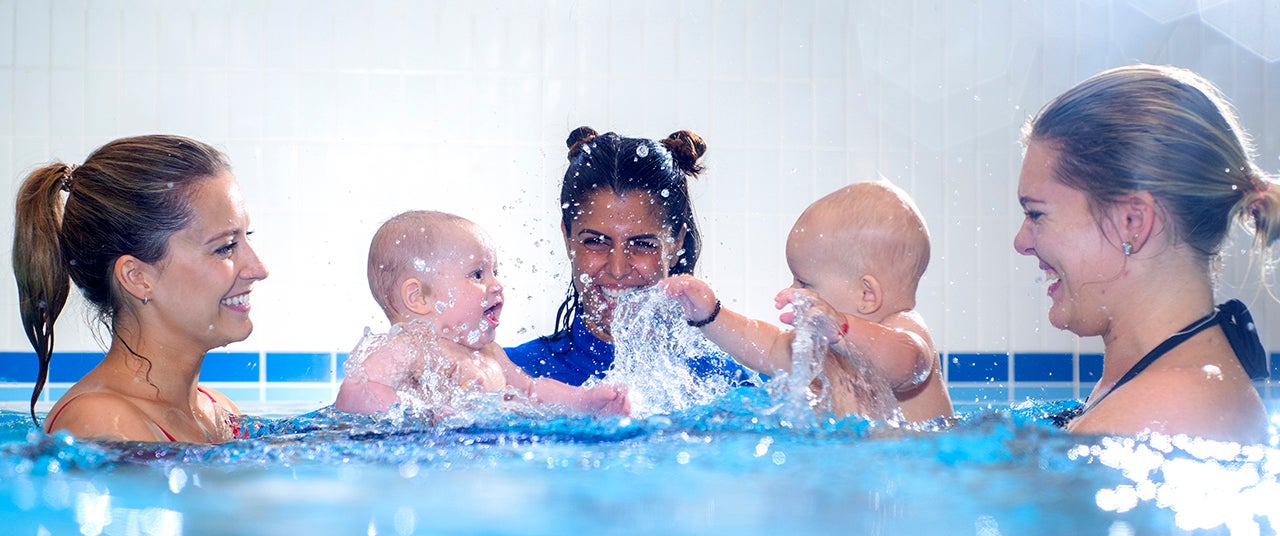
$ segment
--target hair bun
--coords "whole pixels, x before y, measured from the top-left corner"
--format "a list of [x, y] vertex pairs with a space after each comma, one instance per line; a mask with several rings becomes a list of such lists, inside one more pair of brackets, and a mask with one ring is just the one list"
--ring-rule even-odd
[[661, 142], [668, 150], [672, 154], [674, 162], [681, 171], [690, 176], [695, 176], [704, 169], [697, 161], [705, 154], [707, 147], [705, 142], [699, 135], [687, 130], [681, 130], [671, 134]]
[[568, 159], [571, 160], [580, 152], [582, 146], [598, 136], [598, 132], [587, 126], [580, 126], [569, 133], [565, 143], [568, 148]]

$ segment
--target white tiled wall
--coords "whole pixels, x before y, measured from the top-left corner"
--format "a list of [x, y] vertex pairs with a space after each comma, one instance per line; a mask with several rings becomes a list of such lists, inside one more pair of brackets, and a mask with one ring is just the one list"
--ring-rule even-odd
[[[567, 131], [579, 125], [652, 138], [686, 127], [707, 138], [707, 173], [693, 186], [707, 241], [701, 271], [731, 304], [755, 316], [775, 319], [771, 297], [790, 280], [781, 252], [786, 230], [805, 204], [849, 181], [887, 177], [915, 195], [933, 232], [935, 254], [919, 302], [943, 349], [952, 352], [1073, 351], [1077, 341], [1047, 325], [1044, 289], [1033, 261], [1016, 256], [1010, 244], [1021, 217], [1014, 200], [1021, 123], [1052, 96], [1103, 68], [1141, 61], [1186, 66], [1214, 79], [1237, 106], [1269, 172], [1280, 168], [1280, 16], [1271, 1], [996, 1], [932, 2], [807, 0], [769, 1], [423, 1], [243, 0], [227, 1], [93, 0], [0, 0], [0, 165], [11, 193], [31, 166], [56, 158], [75, 163], [112, 137], [157, 132], [182, 133], [225, 148], [249, 197], [258, 251], [273, 271], [254, 296], [256, 332], [234, 351], [347, 351], [366, 325], [385, 327], [364, 286], [364, 248], [379, 222], [404, 208], [432, 208], [459, 212], [489, 229], [500, 246], [509, 299], [499, 340], [512, 344], [547, 332], [566, 281], [556, 199]], [[0, 286], [0, 350], [24, 350], [13, 284]], [[75, 308], [59, 324], [59, 348], [88, 351], [96, 347]], [[1264, 296], [1253, 303], [1271, 350], [1280, 345], [1280, 306]], [[1235, 253], [1228, 261], [1238, 275], [1247, 259]], [[12, 228], [12, 209], [0, 211], [0, 224]], [[1079, 348], [1097, 351], [1098, 341], [1087, 340]]]

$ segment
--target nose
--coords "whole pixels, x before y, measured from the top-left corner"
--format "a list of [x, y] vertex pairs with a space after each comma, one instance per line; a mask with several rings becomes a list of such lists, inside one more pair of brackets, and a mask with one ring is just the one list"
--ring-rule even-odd
[[607, 272], [615, 278], [620, 279], [628, 274], [631, 270], [631, 266], [629, 256], [624, 248], [612, 247], [609, 252], [606, 266]]
[[1034, 255], [1035, 251], [1031, 234], [1029, 221], [1024, 220], [1019, 230], [1015, 235], [1013, 245], [1016, 251], [1022, 255]]
[[240, 272], [240, 277], [245, 279], [256, 280], [261, 280], [268, 277], [269, 271], [267, 267], [258, 256], [256, 252], [249, 243], [246, 241], [242, 243], [244, 255], [244, 266]]

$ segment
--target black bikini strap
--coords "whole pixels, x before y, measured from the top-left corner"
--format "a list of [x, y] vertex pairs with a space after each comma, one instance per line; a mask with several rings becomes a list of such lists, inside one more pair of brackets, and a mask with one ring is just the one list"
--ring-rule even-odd
[[1235, 355], [1250, 378], [1256, 380], [1268, 378], [1265, 350], [1260, 341], [1255, 324], [1245, 305], [1238, 300], [1232, 299], [1216, 308], [1214, 312], [1194, 322], [1168, 338], [1142, 358], [1101, 397], [1089, 406], [1095, 406], [1105, 397], [1131, 380], [1171, 349], [1209, 327], [1220, 325]]
[[1238, 300], [1233, 299], [1223, 304], [1218, 308], [1220, 315], [1219, 322], [1229, 343], [1244, 369], [1251, 379], [1258, 380], [1265, 379], [1270, 376], [1267, 367], [1265, 350], [1262, 345], [1254, 322], [1251, 315], [1244, 304]]
[[1149, 352], [1124, 375], [1116, 383], [1109, 392], [1115, 390], [1134, 378], [1170, 350], [1202, 331], [1217, 324], [1220, 308], [1197, 320], [1170, 336]]

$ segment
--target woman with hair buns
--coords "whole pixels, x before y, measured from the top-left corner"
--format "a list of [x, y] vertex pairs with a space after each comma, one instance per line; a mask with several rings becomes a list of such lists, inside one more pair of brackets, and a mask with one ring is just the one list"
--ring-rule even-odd
[[1267, 437], [1267, 413], [1251, 380], [1267, 377], [1265, 354], [1249, 311], [1238, 300], [1215, 304], [1212, 268], [1234, 220], [1253, 232], [1255, 253], [1266, 263], [1268, 251], [1280, 235], [1280, 188], [1251, 161], [1249, 145], [1229, 105], [1212, 83], [1189, 71], [1170, 67], [1138, 65], [1109, 70], [1086, 80], [1049, 103], [1026, 127], [1026, 152], [1017, 193], [1026, 216], [1013, 244], [1020, 254], [1036, 257], [1047, 276], [1051, 324], [1081, 336], [1101, 336], [1105, 345], [1102, 376], [1082, 408], [1063, 419], [1071, 432], [1099, 434], [1179, 434], [1256, 444]]
[[55, 163], [36, 170], [25, 179], [18, 192], [13, 260], [23, 326], [39, 360], [39, 372], [32, 398], [32, 414], [46, 380], [54, 345], [54, 326], [74, 281], [110, 335], [110, 344], [101, 362], [76, 383], [53, 406], [44, 424], [45, 431], [65, 430], [77, 437], [112, 440], [220, 443], [240, 437], [237, 406], [219, 392], [198, 386], [199, 373], [206, 351], [245, 339], [252, 330], [249, 295], [255, 282], [269, 274], [247, 241], [249, 219], [238, 184], [221, 152], [203, 143], [182, 137], [157, 135], [118, 139], [96, 150], [79, 166]]
[[[689, 196], [688, 181], [703, 170], [698, 161], [707, 148], [703, 140], [691, 131], [679, 131], [662, 140], [623, 137], [613, 133], [600, 134], [588, 127], [578, 127], [567, 138], [569, 166], [563, 177], [560, 199], [562, 215], [561, 228], [572, 267], [572, 279], [566, 299], [558, 309], [554, 333], [506, 350], [510, 359], [533, 377], [548, 377], [576, 386], [591, 378], [601, 378], [613, 363], [612, 313], [622, 293], [651, 286], [669, 275], [692, 273], [700, 255], [701, 238]], [[701, 377], [720, 375], [737, 384], [753, 376], [722, 353], [691, 363], [693, 372]]]

